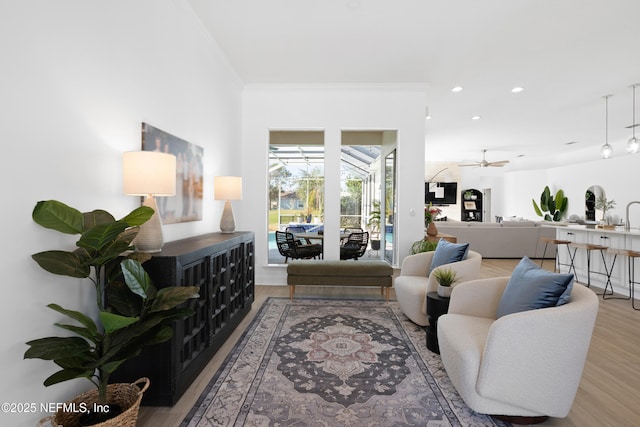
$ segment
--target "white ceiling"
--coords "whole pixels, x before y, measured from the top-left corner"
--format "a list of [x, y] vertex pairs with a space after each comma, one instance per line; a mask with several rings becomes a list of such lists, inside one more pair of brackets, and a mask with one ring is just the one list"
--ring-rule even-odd
[[[427, 161], [467, 162], [481, 159], [481, 148], [488, 148], [487, 161], [510, 160], [507, 170], [597, 159], [605, 137], [605, 103], [601, 96], [613, 94], [609, 101], [609, 141], [618, 156], [625, 155], [625, 145], [632, 131], [625, 128], [633, 123], [631, 84], [640, 83], [640, 0], [188, 0], [246, 84], [427, 84], [425, 108], [433, 117], [425, 121]], [[640, 122], [640, 86], [635, 94], [638, 101], [636, 122]], [[526, 89], [517, 95], [510, 92], [515, 85]], [[451, 88], [459, 85], [465, 87], [461, 93], [452, 93]], [[473, 115], [481, 116], [480, 120], [470, 120]]]

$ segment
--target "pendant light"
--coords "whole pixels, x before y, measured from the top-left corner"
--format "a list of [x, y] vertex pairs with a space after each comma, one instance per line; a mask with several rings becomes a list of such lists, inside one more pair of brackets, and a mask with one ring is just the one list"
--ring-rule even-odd
[[626, 152], [634, 154], [640, 152], [640, 140], [636, 138], [635, 133], [635, 129], [636, 125], [635, 120], [635, 89], [638, 84], [631, 85], [633, 92], [633, 123], [631, 127], [632, 129], [632, 137], [628, 140]]
[[613, 153], [613, 148], [608, 142], [608, 98], [612, 95], [607, 95], [602, 97], [605, 99], [605, 143], [600, 150], [602, 158], [607, 159], [611, 157]]

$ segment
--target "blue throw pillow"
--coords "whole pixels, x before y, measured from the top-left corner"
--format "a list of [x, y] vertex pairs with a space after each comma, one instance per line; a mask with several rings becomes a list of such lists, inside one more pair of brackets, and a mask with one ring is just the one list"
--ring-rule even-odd
[[515, 268], [498, 305], [497, 318], [513, 313], [535, 309], [562, 305], [569, 301], [574, 278], [574, 274], [566, 274], [554, 273], [541, 268], [527, 257], [524, 257]]
[[459, 244], [451, 243], [441, 238], [438, 243], [432, 260], [428, 275], [437, 267], [442, 265], [460, 261], [466, 259], [469, 248], [469, 243]]

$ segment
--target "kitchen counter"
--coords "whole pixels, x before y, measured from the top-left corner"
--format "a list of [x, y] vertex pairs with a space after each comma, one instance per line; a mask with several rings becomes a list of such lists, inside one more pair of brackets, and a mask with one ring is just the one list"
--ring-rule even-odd
[[624, 230], [624, 226], [616, 226], [613, 229], [609, 228], [596, 228], [595, 226], [591, 226], [575, 224], [544, 224], [543, 227], [548, 227], [555, 228], [561, 230], [571, 230], [591, 232], [620, 234], [623, 235], [640, 236], [640, 228], [633, 227], [629, 230]]
[[[587, 270], [591, 270], [591, 285], [601, 289], [605, 287], [607, 277], [605, 273], [609, 272], [614, 291], [624, 297], [629, 295], [628, 281], [629, 277], [629, 258], [622, 256], [616, 256], [614, 252], [606, 251], [593, 253], [589, 261], [586, 250], [570, 245], [568, 251], [563, 249], [558, 252], [560, 263], [564, 265], [569, 265], [573, 255], [576, 278], [580, 283], [586, 284], [588, 276]], [[545, 224], [544, 227], [556, 228], [556, 239], [569, 241], [576, 244], [589, 243], [598, 245], [617, 250], [624, 249], [640, 251], [640, 228], [634, 227], [626, 231], [622, 225], [614, 228], [596, 228], [592, 226], [573, 224]]]

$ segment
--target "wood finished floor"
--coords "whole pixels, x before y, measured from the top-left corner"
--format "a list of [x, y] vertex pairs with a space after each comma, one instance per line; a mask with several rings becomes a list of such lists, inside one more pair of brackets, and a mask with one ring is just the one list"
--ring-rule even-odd
[[[625, 427], [640, 426], [640, 311], [634, 311], [629, 300], [600, 300], [600, 308], [587, 360], [578, 392], [569, 416], [562, 419], [552, 418], [539, 426], [586, 427]], [[208, 383], [265, 300], [269, 296], [288, 297], [287, 286], [256, 286], [256, 298], [252, 310], [221, 349], [217, 353], [177, 404], [172, 407], [141, 407], [138, 426], [153, 427], [177, 427], [194, 404]], [[297, 297], [312, 296], [380, 298], [380, 290], [376, 288], [298, 287], [295, 292]], [[482, 265], [481, 277], [508, 276], [519, 260], [507, 260], [485, 259]], [[545, 267], [552, 268], [552, 262], [546, 260]], [[391, 298], [396, 298], [392, 291]]]

